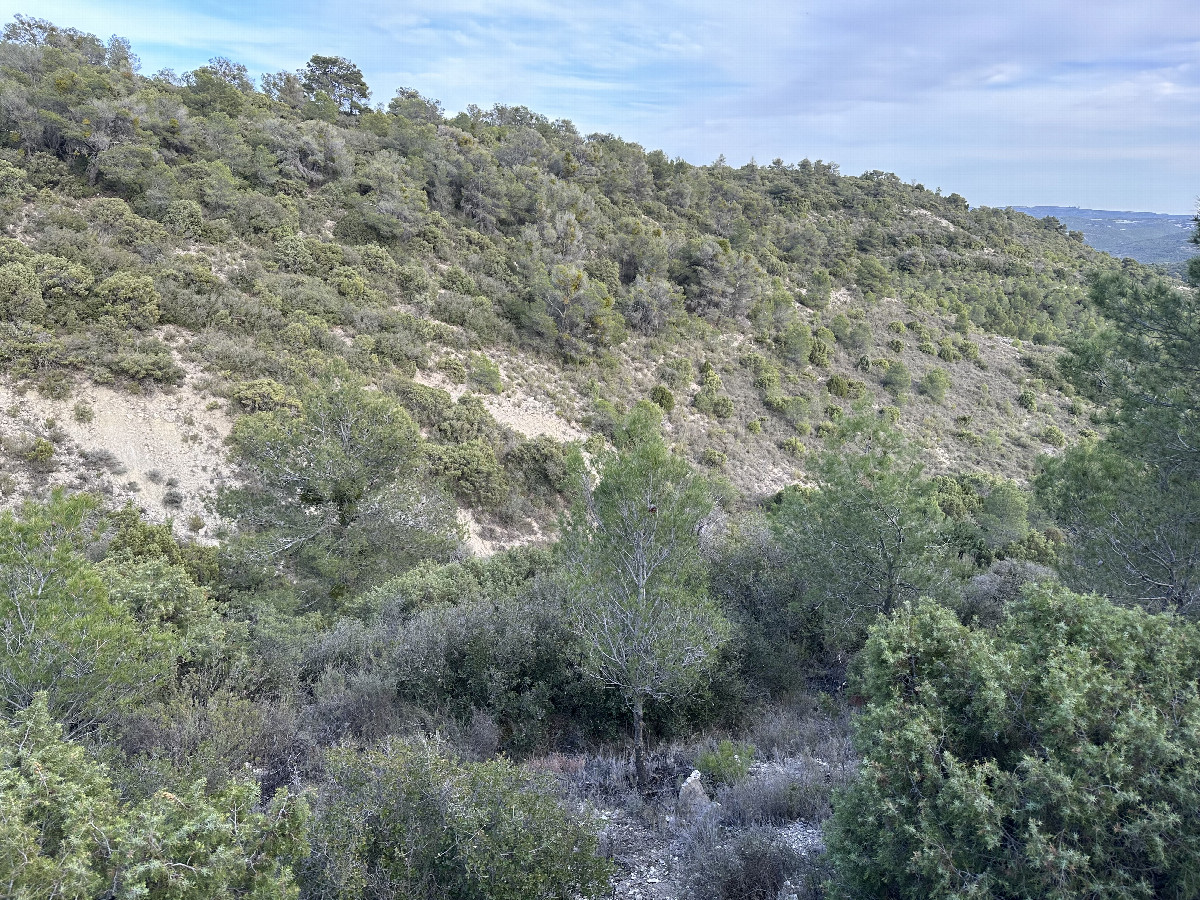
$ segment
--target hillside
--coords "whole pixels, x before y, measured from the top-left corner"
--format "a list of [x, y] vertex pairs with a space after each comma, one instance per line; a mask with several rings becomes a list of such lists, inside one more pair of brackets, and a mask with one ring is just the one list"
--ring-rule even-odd
[[826, 162], [699, 166], [518, 107], [448, 113], [413, 89], [377, 104], [352, 61], [326, 56], [251, 83], [243, 66], [221, 57], [192, 72], [143, 75], [130, 45], [17, 15], [0, 44], [0, 553], [0, 880], [21, 896], [366, 899], [386, 897], [740, 900], [747, 897], [1187, 896], [1199, 871], [1200, 585], [1200, 258], [1175, 277], [1098, 252], [1059, 220], [982, 207], [876, 170], [852, 177]]
[[[445, 117], [436, 103], [408, 90], [377, 110], [356, 101], [312, 100], [295, 75], [282, 74], [257, 91], [238, 66], [222, 59], [183, 78], [137, 75], [129, 48], [41, 25], [5, 50], [6, 267], [15, 293], [2, 352], [14, 388], [57, 400], [92, 383], [151, 396], [183, 389], [232, 415], [259, 407], [247, 384], [278, 398], [319, 370], [339, 367], [394, 395], [416, 415], [434, 444], [448, 441], [428, 403], [442, 409], [464, 389], [480, 396], [500, 428], [485, 461], [512, 481], [523, 440], [592, 434], [611, 439], [614, 417], [662, 384], [676, 401], [667, 426], [671, 441], [694, 461], [716, 467], [752, 496], [771, 493], [801, 475], [804, 458], [854, 402], [888, 410], [903, 430], [928, 444], [932, 471], [990, 471], [1021, 478], [1037, 455], [1088, 428], [1085, 405], [1062, 394], [1049, 363], [1060, 335], [1088, 326], [1083, 276], [1107, 261], [1058, 228], [1011, 211], [975, 208], [880, 172], [843, 177], [831, 163], [696, 167], [606, 135], [580, 136], [571, 124], [510, 107]], [[13, 485], [35, 486], [12, 447], [60, 432], [39, 425], [63, 410], [31, 398], [22, 425], [7, 425]], [[70, 482], [87, 452], [125, 456], [121, 431], [96, 432], [41, 467]], [[141, 495], [158, 518], [158, 492], [145, 476], [183, 477], [164, 461], [109, 484], [116, 498]], [[493, 507], [459, 491], [460, 501], [520, 532], [552, 521], [553, 512]], [[944, 400], [933, 403], [919, 387], [933, 369], [948, 373]], [[223, 466], [213, 452], [186, 474]], [[415, 383], [450, 390], [426, 396]]]

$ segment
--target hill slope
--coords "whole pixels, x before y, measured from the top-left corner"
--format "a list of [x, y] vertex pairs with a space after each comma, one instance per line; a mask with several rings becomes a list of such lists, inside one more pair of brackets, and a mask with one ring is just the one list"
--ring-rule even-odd
[[[881, 172], [845, 177], [830, 163], [702, 168], [515, 107], [444, 116], [436, 103], [407, 90], [379, 110], [339, 105], [283, 72], [257, 91], [237, 65], [221, 59], [180, 79], [136, 74], [127, 46], [43, 24], [0, 46], [5, 131], [4, 265], [13, 293], [0, 349], [16, 388], [63, 398], [90, 381], [146, 394], [179, 389], [227, 402], [230, 415], [276, 405], [318, 371], [342, 371], [392, 394], [418, 418], [431, 447], [457, 444], [444, 419], [463, 388], [481, 397], [497, 427], [477, 462], [506, 483], [524, 483], [521, 448], [540, 437], [610, 436], [616, 415], [660, 386], [675, 402], [667, 427], [677, 447], [695, 461], [722, 469], [747, 493], [761, 496], [802, 475], [803, 458], [855, 403], [873, 406], [931, 445], [931, 469], [996, 470], [1019, 478], [1034, 456], [1085, 428], [1084, 406], [1061, 393], [1049, 361], [1059, 335], [1089, 326], [1082, 281], [1088, 269], [1112, 264], [1060, 227], [1012, 211], [970, 208], [956, 193], [944, 197]], [[521, 491], [465, 491], [462, 473], [449, 479], [461, 502], [496, 524], [547, 521], [555, 502], [518, 502]], [[21, 469], [31, 441], [56, 434], [35, 421], [51, 413], [35, 405], [38, 416], [7, 428], [12, 484], [36, 484]], [[156, 498], [158, 492], [136, 474], [113, 491]], [[78, 456], [63, 448], [60, 473], [74, 472]]]

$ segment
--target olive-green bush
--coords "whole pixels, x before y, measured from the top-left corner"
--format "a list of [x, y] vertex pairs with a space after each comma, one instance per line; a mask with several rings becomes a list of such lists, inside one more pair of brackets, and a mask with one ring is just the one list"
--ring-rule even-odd
[[536, 897], [598, 897], [608, 892], [611, 864], [599, 855], [595, 830], [562, 807], [545, 783], [502, 758], [480, 763], [463, 763], [430, 741], [392, 741], [383, 750], [359, 753], [347, 749], [330, 752], [311, 839], [314, 850], [305, 877], [305, 896], [353, 900], [391, 896], [420, 897], [438, 900], [525, 900]]
[[835, 897], [948, 898], [990, 897], [1135, 898], [1195, 896], [1200, 887], [1200, 628], [1175, 618], [1116, 607], [1102, 597], [1077, 595], [1057, 586], [1029, 587], [993, 632], [965, 627], [949, 611], [928, 601], [904, 606], [874, 629], [861, 659], [858, 687], [867, 704], [856, 726], [856, 744], [863, 758], [859, 780], [837, 796], [829, 846], [839, 874]]

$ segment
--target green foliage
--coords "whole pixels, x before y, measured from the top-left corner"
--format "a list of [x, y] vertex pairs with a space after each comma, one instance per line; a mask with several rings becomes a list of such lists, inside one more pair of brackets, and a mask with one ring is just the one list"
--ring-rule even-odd
[[283, 900], [296, 895], [292, 867], [307, 851], [305, 834], [308, 812], [305, 802], [281, 790], [266, 809], [256, 809], [260, 788], [253, 782], [236, 782], [208, 796], [201, 781], [178, 793], [160, 789], [138, 804], [123, 804], [104, 766], [92, 760], [81, 745], [64, 739], [59, 726], [51, 719], [45, 697], [39, 694], [8, 723], [0, 718], [0, 867], [9, 895], [16, 897], [108, 897], [116, 885], [122, 896], [164, 900], [181, 897], [198, 900], [238, 897]]
[[1078, 338], [1059, 366], [1085, 397], [1114, 403], [1115, 419], [1104, 441], [1073, 446], [1060, 460], [1048, 461], [1037, 482], [1038, 496], [1071, 534], [1073, 554], [1069, 575], [1074, 584], [1155, 609], [1174, 608], [1193, 616], [1200, 607], [1200, 586], [1195, 575], [1200, 554], [1200, 524], [1195, 515], [1200, 494], [1200, 380], [1197, 376], [1200, 347], [1196, 288], [1200, 281], [1200, 263], [1189, 266], [1190, 287], [1182, 290], [1156, 277], [1140, 283], [1129, 274], [1096, 277], [1091, 296], [1109, 320], [1095, 335]]
[[471, 384], [493, 394], [498, 394], [504, 389], [499, 368], [493, 361], [483, 354], [471, 354], [468, 360], [470, 372], [469, 379]]
[[851, 399], [859, 399], [866, 395], [866, 385], [856, 380], [847, 378], [839, 374], [833, 374], [825, 384], [830, 394], [836, 397]]
[[692, 381], [694, 374], [694, 368], [691, 360], [684, 357], [678, 357], [662, 364], [659, 369], [659, 375], [668, 387], [678, 389], [684, 387]]
[[723, 388], [722, 380], [719, 374], [706, 362], [702, 369], [701, 388], [693, 400], [694, 407], [700, 411], [719, 419], [729, 418], [734, 413], [734, 405], [732, 399], [722, 392]]
[[152, 381], [164, 384], [175, 385], [184, 379], [184, 371], [175, 361], [168, 346], [153, 338], [138, 341], [120, 350], [107, 362], [107, 366], [113, 373], [137, 381]]
[[634, 740], [639, 781], [646, 782], [642, 727], [645, 701], [687, 694], [712, 667], [728, 633], [728, 624], [706, 592], [698, 538], [699, 525], [714, 507], [710, 487], [658, 440], [645, 443], [604, 466], [603, 477], [585, 504], [574, 509], [564, 531], [562, 550], [569, 587], [569, 620], [582, 646], [584, 671], [589, 677], [618, 690], [634, 717]]
[[934, 367], [926, 372], [918, 384], [920, 392], [929, 398], [934, 403], [942, 403], [945, 399], [951, 384], [949, 374], [939, 367]]
[[944, 577], [942, 515], [932, 498], [931, 485], [921, 478], [921, 467], [912, 448], [877, 422], [861, 421], [844, 433], [859, 433], [850, 442], [840, 439], [817, 457], [807, 470], [817, 485], [812, 491], [786, 492], [772, 515], [772, 526], [781, 544], [789, 549], [787, 562], [795, 593], [791, 608], [807, 627], [815, 628], [826, 648], [857, 648], [865, 638], [866, 629], [878, 614], [888, 614], [901, 603], [936, 589]]
[[30, 704], [35, 694], [43, 693], [54, 715], [74, 729], [87, 730], [126, 711], [152, 694], [171, 674], [178, 645], [170, 633], [155, 627], [146, 627], [120, 599], [109, 595], [100, 573], [84, 554], [95, 523], [96, 500], [82, 494], [69, 497], [59, 489], [46, 504], [25, 503], [17, 516], [7, 510], [0, 514], [0, 618], [4, 623], [6, 650], [0, 662], [0, 701], [9, 713]]
[[697, 756], [696, 768], [713, 781], [720, 784], [734, 784], [743, 780], [747, 777], [755, 755], [755, 747], [750, 744], [724, 739], [713, 749], [706, 749]]
[[649, 401], [640, 400], [630, 410], [615, 426], [613, 432], [613, 444], [619, 451], [632, 451], [644, 446], [658, 444], [662, 439], [662, 425], [664, 412], [660, 406]]
[[473, 439], [453, 446], [429, 446], [426, 451], [432, 473], [448, 480], [455, 494], [469, 504], [478, 507], [495, 507], [505, 500], [509, 492], [509, 486], [495, 451], [491, 445], [479, 439]]
[[821, 367], [827, 367], [831, 362], [833, 350], [829, 343], [819, 339], [813, 341], [808, 356], [808, 361], [813, 365]]
[[1061, 448], [1066, 446], [1067, 442], [1067, 438], [1060, 428], [1054, 425], [1048, 425], [1041, 433], [1041, 439], [1047, 444], [1056, 448]]
[[839, 873], [838, 895], [952, 898], [992, 896], [1118, 897], [1188, 896], [1196, 892], [1200, 860], [1200, 760], [1196, 752], [1200, 713], [1197, 685], [1200, 632], [1176, 619], [1116, 608], [1101, 598], [1079, 596], [1059, 588], [1039, 588], [1018, 601], [994, 634], [962, 627], [951, 613], [929, 602], [904, 607], [874, 630], [862, 657], [860, 684], [868, 704], [856, 727], [856, 744], [864, 759], [859, 781], [837, 797], [829, 845]]
[[413, 381], [396, 379], [386, 385], [387, 390], [398, 399], [400, 403], [421, 426], [429, 428], [437, 427], [448, 418], [453, 407], [453, 401], [449, 393], [440, 389], [426, 386]]
[[393, 398], [365, 390], [351, 379], [305, 385], [298, 393], [299, 410], [274, 410], [245, 415], [236, 422], [230, 442], [246, 478], [246, 486], [225, 492], [221, 506], [248, 526], [238, 547], [248, 562], [261, 565], [287, 559], [299, 575], [316, 580], [335, 596], [426, 558], [447, 555], [458, 542], [454, 513], [438, 490], [421, 479], [419, 436], [412, 420]]
[[305, 888], [311, 896], [336, 896], [350, 900], [392, 895], [471, 899], [524, 900], [531, 897], [597, 897], [608, 890], [611, 865], [598, 855], [595, 831], [562, 808], [544, 784], [502, 758], [480, 763], [462, 763], [426, 741], [393, 742], [384, 750], [357, 754], [347, 749], [330, 753], [313, 835], [314, 853]]
[[797, 437], [790, 437], [781, 442], [780, 447], [784, 450], [798, 456], [805, 454], [807, 449], [802, 441]]
[[151, 278], [126, 272], [118, 272], [96, 285], [93, 293], [94, 301], [89, 309], [93, 318], [112, 317], [119, 327], [143, 329], [151, 327], [158, 322], [160, 297]]
[[675, 399], [674, 395], [666, 385], [656, 385], [651, 391], [650, 400], [661, 408], [666, 414], [670, 414], [673, 410], [675, 406]]
[[1038, 405], [1036, 395], [1032, 390], [1025, 388], [1020, 391], [1017, 398], [1018, 405], [1027, 410], [1032, 412], [1037, 410]]

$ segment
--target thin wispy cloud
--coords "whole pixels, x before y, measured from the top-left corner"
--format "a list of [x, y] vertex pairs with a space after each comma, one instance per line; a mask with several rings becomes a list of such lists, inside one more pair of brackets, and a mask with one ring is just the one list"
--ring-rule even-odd
[[300, 67], [313, 52], [343, 54], [362, 66], [377, 102], [386, 102], [398, 86], [414, 87], [456, 112], [471, 103], [525, 105], [552, 118], [569, 117], [584, 131], [610, 132], [701, 164], [723, 154], [731, 161], [814, 158], [838, 162], [847, 173], [882, 168], [988, 205], [1055, 204], [1193, 212], [1200, 182], [1200, 23], [1193, 0], [974, 3], [841, 0], [731, 4], [726, 2], [592, 3], [462, 0], [336, 4], [271, 0], [251, 4], [114, 0], [38, 0], [37, 9], [0, 3], [7, 17], [22, 11], [103, 35], [115, 32], [131, 39], [150, 72], [166, 65], [182, 72], [224, 54], [259, 73]]

